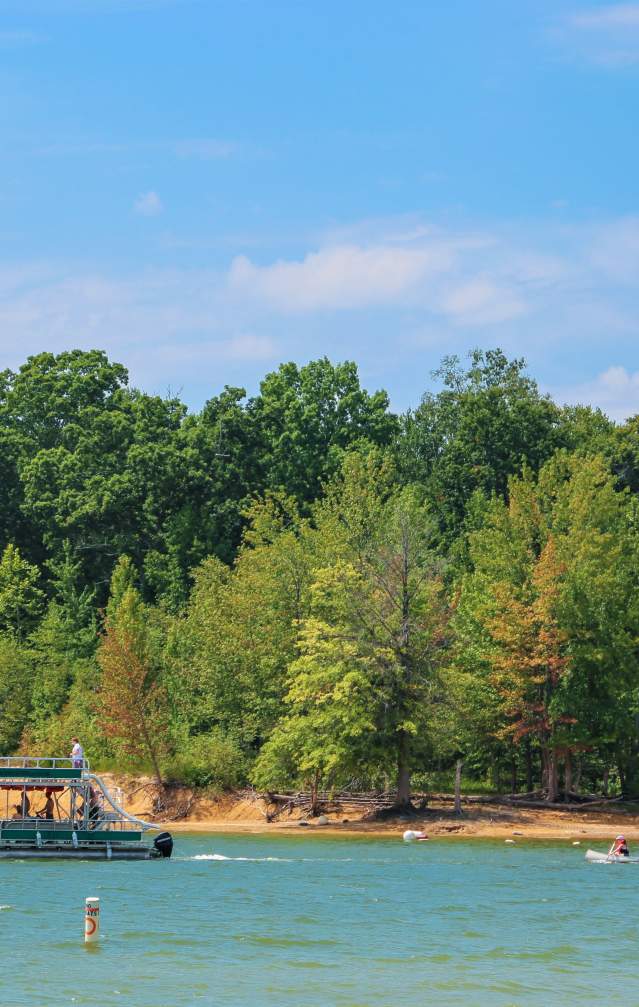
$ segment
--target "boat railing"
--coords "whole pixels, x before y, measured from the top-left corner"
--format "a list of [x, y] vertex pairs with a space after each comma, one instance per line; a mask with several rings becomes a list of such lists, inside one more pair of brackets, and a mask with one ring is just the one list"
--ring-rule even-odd
[[62, 769], [66, 770], [75, 769], [90, 770], [90, 765], [88, 759], [75, 759], [69, 756], [61, 757], [14, 756], [0, 756], [0, 776], [3, 769], [40, 769], [55, 770]]
[[47, 832], [92, 831], [96, 830], [114, 832], [130, 832], [130, 824], [124, 820], [107, 815], [101, 815], [97, 818], [87, 821], [81, 821], [69, 819], [52, 820], [31, 816], [20, 818], [0, 819], [0, 833], [9, 830], [22, 830], [27, 829], [46, 830]]

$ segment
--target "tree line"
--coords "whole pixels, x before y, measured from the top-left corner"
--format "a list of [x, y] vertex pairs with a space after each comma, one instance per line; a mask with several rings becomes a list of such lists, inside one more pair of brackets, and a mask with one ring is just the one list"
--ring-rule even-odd
[[157, 778], [226, 788], [251, 783], [262, 789], [392, 789], [401, 805], [463, 760], [468, 780], [496, 789], [544, 793], [551, 802], [584, 790], [639, 797], [639, 418], [619, 426], [591, 407], [560, 407], [540, 392], [521, 359], [509, 360], [500, 350], [474, 351], [467, 362], [448, 356], [434, 375], [438, 387], [404, 415], [393, 414], [385, 391], [365, 392], [354, 363], [285, 364], [265, 377], [256, 396], [228, 387], [193, 414], [175, 397], [160, 398], [129, 387], [127, 371], [99, 350], [32, 356], [19, 370], [0, 374], [0, 750], [64, 754], [70, 735], [80, 735], [95, 766], [151, 769]]

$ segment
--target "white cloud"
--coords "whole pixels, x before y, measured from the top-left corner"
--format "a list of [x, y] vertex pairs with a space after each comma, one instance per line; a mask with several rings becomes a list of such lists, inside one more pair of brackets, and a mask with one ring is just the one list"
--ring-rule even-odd
[[598, 407], [612, 419], [622, 423], [628, 418], [639, 413], [639, 371], [631, 372], [621, 366], [611, 366], [593, 380], [572, 386], [558, 386], [548, 388], [554, 399], [562, 404], [588, 404]]
[[[279, 260], [271, 264], [257, 265], [243, 255], [233, 260], [229, 275], [229, 290], [237, 296], [267, 305], [273, 311], [298, 314], [325, 311], [356, 310], [382, 307], [427, 312], [447, 319], [456, 325], [473, 326], [499, 324], [530, 312], [535, 297], [564, 275], [568, 266], [558, 255], [516, 247], [508, 236], [487, 232], [446, 233], [428, 226], [404, 227], [389, 222], [384, 236], [380, 222], [368, 223], [361, 228], [361, 241], [355, 244], [356, 230], [331, 233], [328, 243], [299, 260]], [[342, 236], [352, 238], [347, 244]]]
[[274, 360], [277, 352], [277, 344], [271, 337], [260, 335], [256, 335], [248, 333], [235, 336], [228, 340], [224, 347], [224, 355], [234, 360]]
[[264, 300], [277, 310], [288, 312], [311, 312], [321, 310], [352, 309], [398, 303], [431, 275], [451, 268], [452, 256], [446, 249], [415, 248], [379, 245], [365, 248], [354, 245], [341, 245], [308, 253], [302, 261], [278, 261], [271, 265], [257, 266], [244, 256], [237, 257], [231, 264], [229, 279], [231, 289], [241, 295]]
[[134, 382], [146, 388], [183, 387], [190, 402], [211, 382], [255, 385], [266, 369], [283, 359], [306, 360], [320, 355], [357, 360], [370, 385], [387, 387], [399, 405], [415, 404], [428, 382], [428, 375], [443, 353], [464, 353], [469, 347], [501, 345], [507, 353], [528, 357], [532, 372], [556, 383], [556, 397], [598, 403], [617, 418], [635, 410], [639, 304], [638, 266], [639, 220], [631, 217], [572, 227], [551, 221], [524, 229], [521, 224], [488, 228], [448, 229], [390, 221], [351, 227], [348, 242], [338, 233], [296, 258], [237, 257], [215, 269], [133, 269], [124, 276], [74, 263], [0, 263], [0, 351], [4, 366], [18, 366], [29, 353], [98, 346], [131, 367]]
[[192, 390], [206, 385], [209, 394], [224, 384], [230, 373], [242, 381], [242, 370], [254, 362], [260, 371], [279, 362], [278, 340], [263, 332], [255, 332], [225, 314], [219, 274], [209, 270], [144, 270], [125, 279], [75, 267], [39, 264], [31, 267], [0, 267], [0, 352], [4, 366], [16, 368], [30, 355], [46, 350], [57, 352], [67, 349], [100, 347], [130, 368], [133, 383], [152, 391], [186, 383]]
[[473, 326], [501, 323], [527, 313], [526, 302], [511, 289], [497, 284], [491, 280], [480, 276], [451, 289], [442, 299], [441, 307], [442, 313], [450, 316], [455, 323]]
[[639, 282], [639, 217], [627, 217], [607, 224], [599, 228], [597, 240], [591, 251], [591, 260], [594, 266], [607, 274], [613, 282], [634, 283]]
[[577, 57], [599, 65], [613, 69], [631, 66], [639, 62], [639, 3], [626, 3], [592, 7], [577, 10], [568, 16], [559, 24], [556, 34], [560, 41], [570, 49]]
[[163, 205], [159, 195], [152, 190], [140, 195], [134, 202], [134, 210], [137, 214], [150, 217], [159, 215], [163, 210]]

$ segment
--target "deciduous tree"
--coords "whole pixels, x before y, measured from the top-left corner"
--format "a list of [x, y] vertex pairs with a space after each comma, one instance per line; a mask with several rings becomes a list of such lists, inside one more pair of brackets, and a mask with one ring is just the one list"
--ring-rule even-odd
[[116, 741], [125, 753], [136, 758], [150, 761], [159, 786], [164, 786], [160, 762], [167, 746], [166, 733], [168, 714], [166, 693], [160, 679], [157, 661], [154, 657], [148, 612], [135, 588], [129, 586], [124, 592], [116, 609], [109, 614], [98, 650], [97, 657], [102, 673], [98, 702], [105, 733]]

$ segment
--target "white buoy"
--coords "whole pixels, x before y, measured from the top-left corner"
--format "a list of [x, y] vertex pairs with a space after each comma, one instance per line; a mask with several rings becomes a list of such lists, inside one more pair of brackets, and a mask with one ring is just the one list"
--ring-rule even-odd
[[87, 897], [85, 901], [85, 944], [94, 943], [98, 941], [99, 937], [99, 914], [100, 906], [98, 897]]
[[506, 839], [505, 842], [507, 844], [515, 844], [515, 840], [511, 839]]
[[406, 830], [403, 834], [403, 840], [406, 842], [410, 842], [414, 840], [426, 840], [427, 836], [422, 831], [412, 830]]
[[580, 841], [573, 841], [572, 845], [574, 846], [578, 846], [580, 845]]

